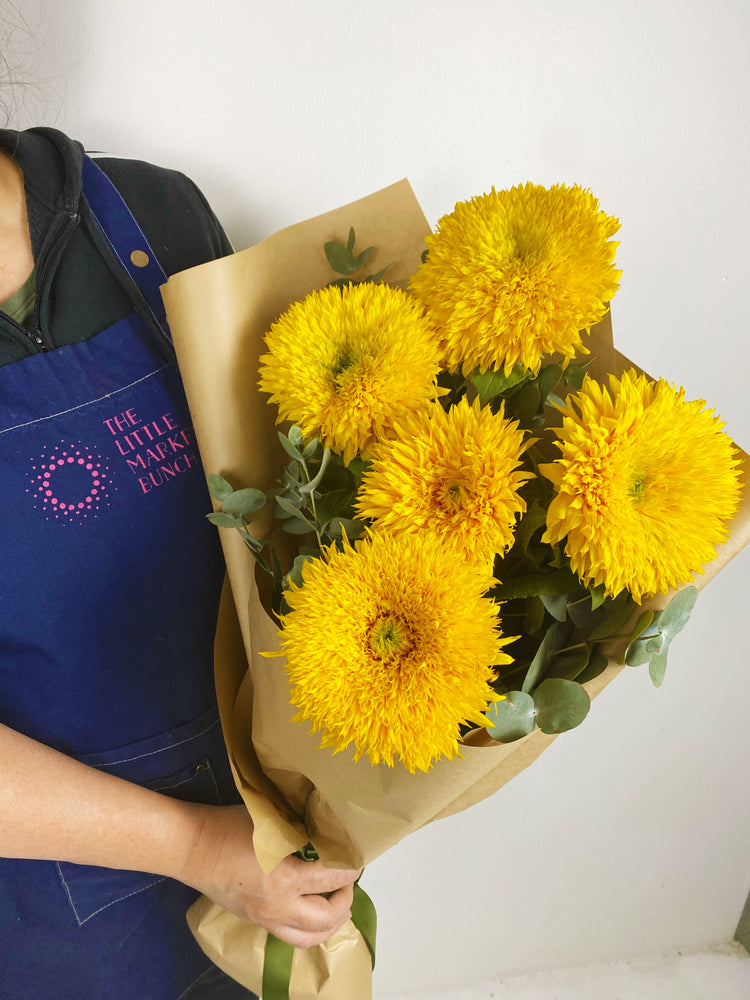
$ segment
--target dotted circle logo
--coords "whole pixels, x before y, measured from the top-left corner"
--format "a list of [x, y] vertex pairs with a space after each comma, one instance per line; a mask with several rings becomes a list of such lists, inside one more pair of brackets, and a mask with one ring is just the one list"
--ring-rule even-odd
[[48, 519], [70, 522], [93, 516], [104, 506], [109, 506], [109, 496], [113, 489], [109, 469], [100, 457], [82, 446], [68, 445], [64, 443], [49, 449], [37, 459], [32, 461], [32, 468], [29, 474], [30, 485], [26, 492], [31, 494], [35, 507], [44, 511]]

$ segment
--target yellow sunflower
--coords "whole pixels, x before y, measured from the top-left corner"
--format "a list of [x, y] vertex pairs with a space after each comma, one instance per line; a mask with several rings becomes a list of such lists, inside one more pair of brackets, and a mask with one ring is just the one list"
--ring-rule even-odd
[[502, 410], [495, 415], [489, 407], [482, 408], [477, 399], [472, 405], [464, 398], [446, 412], [439, 403], [404, 417], [397, 425], [395, 438], [379, 442], [372, 450], [372, 464], [363, 481], [357, 501], [358, 516], [375, 519], [374, 530], [395, 534], [418, 533], [423, 539], [428, 534], [440, 540], [453, 554], [474, 561], [491, 558], [511, 546], [516, 519], [527, 507], [517, 490], [531, 476], [517, 469], [527, 444], [517, 422], [506, 419]]
[[736, 512], [740, 494], [738, 461], [733, 443], [722, 430], [723, 424], [702, 400], [685, 401], [683, 391], [662, 380], [654, 382], [630, 369], [619, 379], [610, 375], [610, 392], [587, 377], [580, 392], [569, 397], [558, 444], [562, 457], [541, 469], [553, 482], [556, 494], [548, 510], [545, 540], [555, 543], [563, 540], [573, 569], [585, 583], [603, 584], [611, 596], [626, 588], [636, 601], [690, 581], [715, 555], [715, 545], [727, 538], [726, 522]]
[[613, 267], [617, 243], [610, 240], [620, 223], [600, 210], [597, 198], [579, 186], [556, 185], [548, 188], [528, 183], [458, 203], [453, 212], [439, 220], [437, 231], [427, 238], [428, 256], [409, 282], [412, 291], [428, 309], [443, 337], [444, 364], [450, 371], [496, 368], [509, 373], [516, 363], [537, 372], [543, 356], [556, 352], [569, 359], [581, 348], [580, 331], [589, 328], [604, 316], [622, 273]]
[[436, 395], [439, 349], [437, 336], [418, 303], [400, 289], [374, 283], [320, 289], [290, 307], [272, 326], [266, 337], [268, 352], [261, 357], [259, 385], [279, 407], [279, 421], [290, 420], [299, 425], [306, 438], [318, 436], [348, 463], [357, 453], [365, 452], [407, 410], [421, 406]]
[[322, 746], [333, 747], [336, 753], [353, 743], [357, 760], [366, 752], [372, 764], [383, 761], [391, 767], [396, 756], [410, 772], [428, 769], [435, 758], [457, 756], [460, 724], [486, 725], [485, 709], [498, 699], [490, 685], [495, 675], [492, 665], [511, 662], [500, 648], [509, 640], [500, 636], [497, 619], [498, 605], [484, 595], [489, 575], [457, 561], [435, 542], [411, 537], [397, 540], [384, 533], [338, 551], [331, 546], [323, 558], [304, 564], [304, 585], [286, 595], [291, 611], [284, 616], [281, 640], [291, 684], [291, 702], [300, 708], [295, 721], [311, 720], [313, 731], [323, 730]]

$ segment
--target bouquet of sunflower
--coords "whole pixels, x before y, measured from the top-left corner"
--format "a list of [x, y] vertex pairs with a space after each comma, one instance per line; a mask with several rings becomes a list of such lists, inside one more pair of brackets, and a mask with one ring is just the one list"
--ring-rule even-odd
[[[666, 382], [650, 380], [613, 349], [607, 311], [620, 276], [614, 264], [616, 220], [603, 214], [592, 194], [577, 187], [526, 185], [459, 204], [431, 233], [406, 182], [277, 235], [256, 248], [170, 279], [164, 293], [201, 450], [220, 509], [212, 516], [222, 531], [231, 589], [225, 592], [216, 644], [217, 690], [236, 780], [255, 822], [255, 851], [266, 868], [310, 841], [325, 863], [359, 868], [424, 823], [472, 805], [524, 769], [556, 735], [582, 722], [593, 698], [626, 662], [649, 663], [655, 684], [663, 678], [668, 642], [687, 619], [696, 591], [699, 586], [748, 540], [748, 513], [740, 513], [739, 454], [714, 414]], [[369, 996], [370, 954], [355, 929], [346, 928], [322, 947], [294, 955], [291, 996]], [[266, 935], [202, 900], [190, 917], [198, 939], [217, 964], [256, 991], [260, 988]], [[267, 569], [274, 584], [269, 614], [258, 597], [254, 560]], [[376, 246], [357, 253], [355, 228]], [[285, 562], [278, 536], [298, 541]], [[291, 422], [284, 434], [271, 433], [275, 420]]]

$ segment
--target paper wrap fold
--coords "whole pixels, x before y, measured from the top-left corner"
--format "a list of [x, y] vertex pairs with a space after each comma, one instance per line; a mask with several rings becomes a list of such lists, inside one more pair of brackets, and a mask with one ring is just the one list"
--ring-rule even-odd
[[[530, 765], [555, 737], [537, 731], [514, 743], [499, 746], [480, 732], [462, 749], [463, 759], [439, 760], [428, 773], [409, 774], [402, 766], [371, 765], [366, 757], [355, 763], [351, 749], [335, 755], [303, 724], [290, 721], [296, 710], [289, 703], [284, 661], [259, 655], [278, 648], [277, 626], [259, 603], [254, 560], [235, 531], [221, 531], [229, 581], [222, 598], [215, 650], [216, 683], [222, 722], [237, 785], [254, 822], [254, 847], [263, 869], [270, 870], [284, 857], [312, 841], [324, 863], [337, 867], [360, 868], [427, 822], [461, 811], [491, 794]], [[332, 279], [322, 247], [327, 240], [345, 241], [352, 226], [363, 244], [376, 247], [368, 263], [373, 272], [388, 264], [387, 281], [403, 284], [419, 265], [429, 227], [407, 181], [401, 181], [371, 196], [282, 231], [250, 249], [173, 276], [162, 290], [205, 471], [224, 475], [236, 489], [248, 486], [266, 490], [275, 484], [288, 460], [278, 444], [274, 409], [257, 387], [259, 355], [264, 351], [263, 337], [273, 321], [293, 302]], [[295, 953], [291, 984], [292, 1000], [319, 998], [366, 1000], [371, 996], [370, 953], [350, 923], [324, 945]], [[242, 922], [203, 897], [190, 911], [188, 922], [202, 947], [217, 965], [252, 990], [260, 992], [266, 932]], [[732, 524], [731, 537], [695, 584], [701, 588], [750, 538], [750, 512], [747, 497]], [[595, 378], [632, 365], [613, 348], [609, 316], [592, 331], [589, 345], [596, 356]], [[623, 669], [612, 659], [602, 675], [585, 685], [592, 699]], [[271, 526], [258, 522], [260, 537]]]

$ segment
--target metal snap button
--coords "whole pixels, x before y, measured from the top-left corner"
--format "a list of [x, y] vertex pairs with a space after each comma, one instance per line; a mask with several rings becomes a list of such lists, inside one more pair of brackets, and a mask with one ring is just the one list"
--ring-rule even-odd
[[140, 268], [146, 267], [151, 262], [148, 254], [141, 250], [134, 250], [130, 255], [130, 259], [133, 265]]

